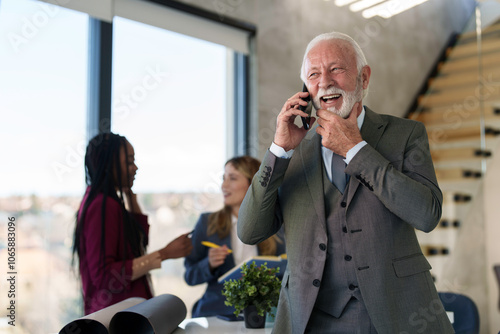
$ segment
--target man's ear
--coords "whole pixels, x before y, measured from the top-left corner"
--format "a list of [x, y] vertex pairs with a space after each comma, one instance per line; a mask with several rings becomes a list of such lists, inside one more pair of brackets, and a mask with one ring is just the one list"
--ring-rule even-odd
[[362, 85], [363, 89], [366, 89], [368, 87], [371, 74], [371, 70], [370, 66], [366, 65], [362, 68], [361, 79], [362, 77]]

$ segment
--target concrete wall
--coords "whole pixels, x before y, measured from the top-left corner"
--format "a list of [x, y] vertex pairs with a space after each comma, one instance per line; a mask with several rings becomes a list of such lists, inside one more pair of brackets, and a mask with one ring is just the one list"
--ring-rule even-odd
[[352, 13], [347, 6], [338, 8], [333, 1], [317, 0], [180, 0], [183, 2], [255, 24], [258, 30], [255, 42], [256, 60], [256, 91], [254, 96], [255, 106], [251, 127], [252, 139], [252, 154], [261, 157], [272, 141], [275, 127], [275, 119], [284, 102], [302, 87], [299, 75], [304, 50], [308, 42], [318, 34], [335, 30], [349, 34], [358, 41], [365, 53], [372, 70], [370, 93], [364, 103], [377, 112], [403, 116], [411, 104], [423, 81], [452, 32], [460, 32], [465, 25], [474, 7], [474, 0], [430, 0], [423, 4], [387, 20], [380, 18], [364, 19], [360, 12]]

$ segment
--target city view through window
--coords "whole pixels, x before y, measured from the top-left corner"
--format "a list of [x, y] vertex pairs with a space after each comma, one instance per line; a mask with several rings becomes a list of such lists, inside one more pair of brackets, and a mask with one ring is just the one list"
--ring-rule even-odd
[[[0, 246], [1, 308], [5, 311], [12, 299], [15, 303], [15, 327], [10, 324], [9, 311], [0, 313], [0, 333], [56, 333], [68, 322], [83, 315], [80, 284], [77, 270], [71, 266], [71, 252], [75, 215], [85, 190], [83, 162], [86, 144], [88, 45], [88, 15], [34, 0], [0, 0], [0, 132], [2, 163], [0, 170]], [[138, 169], [134, 189], [151, 225], [149, 251], [157, 250], [179, 235], [192, 230], [201, 212], [218, 210], [222, 205], [220, 186], [226, 154], [226, 48], [221, 46], [121, 18], [115, 18], [113, 25], [113, 54], [112, 131], [127, 137], [135, 150]], [[165, 261], [152, 275], [155, 294], [170, 293], [177, 295], [185, 302], [189, 312], [195, 301], [203, 294], [205, 286], [189, 287], [183, 280], [184, 268], [182, 259]], [[15, 228], [15, 260], [13, 269], [9, 267], [9, 233]], [[4, 284], [11, 275], [15, 277], [15, 297], [7, 298], [11, 284]]]

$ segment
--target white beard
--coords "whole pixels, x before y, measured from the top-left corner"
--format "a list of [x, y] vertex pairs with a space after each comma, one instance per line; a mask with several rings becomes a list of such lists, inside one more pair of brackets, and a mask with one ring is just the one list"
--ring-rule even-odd
[[361, 77], [359, 76], [356, 83], [356, 87], [354, 91], [348, 92], [338, 88], [332, 87], [325, 89], [320, 88], [316, 96], [312, 102], [316, 110], [321, 109], [320, 96], [330, 95], [337, 94], [341, 94], [343, 99], [342, 104], [340, 108], [332, 107], [326, 109], [345, 119], [349, 116], [352, 109], [355, 103], [362, 100], [363, 91], [362, 86]]

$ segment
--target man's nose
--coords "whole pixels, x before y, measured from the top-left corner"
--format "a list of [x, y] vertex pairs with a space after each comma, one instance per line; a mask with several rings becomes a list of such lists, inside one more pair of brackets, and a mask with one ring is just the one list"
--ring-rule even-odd
[[334, 85], [335, 85], [335, 83], [333, 79], [330, 75], [326, 74], [322, 74], [319, 81], [319, 87], [325, 89], [326, 89]]

